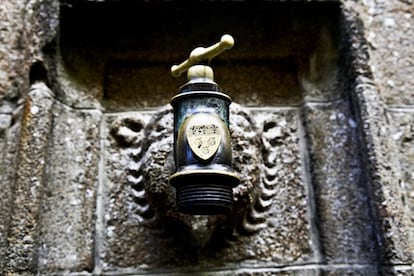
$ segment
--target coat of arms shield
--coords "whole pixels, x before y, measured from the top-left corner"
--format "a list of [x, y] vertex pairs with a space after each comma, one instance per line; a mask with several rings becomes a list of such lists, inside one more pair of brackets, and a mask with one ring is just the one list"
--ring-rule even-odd
[[221, 132], [219, 126], [215, 124], [192, 124], [187, 130], [186, 136], [190, 147], [194, 154], [201, 159], [205, 161], [211, 158], [215, 154], [218, 149], [221, 142]]

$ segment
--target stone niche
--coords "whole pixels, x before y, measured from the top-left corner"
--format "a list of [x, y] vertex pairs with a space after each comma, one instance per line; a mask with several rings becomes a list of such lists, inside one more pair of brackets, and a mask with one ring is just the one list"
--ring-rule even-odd
[[75, 89], [74, 95], [62, 91], [65, 101], [76, 106], [101, 105], [107, 111], [133, 111], [157, 108], [166, 104], [186, 80], [185, 76], [179, 79], [172, 78], [169, 67], [187, 58], [191, 50], [198, 46], [207, 46], [218, 41], [223, 34], [230, 33], [235, 39], [235, 47], [212, 61], [216, 81], [235, 102], [251, 107], [299, 105], [304, 99], [325, 101], [338, 98], [340, 90], [334, 88], [338, 67], [339, 35], [339, 3], [278, 3], [266, 1], [236, 3], [232, 1], [182, 3], [171, 1], [129, 4], [122, 1], [107, 1], [100, 3], [93, 1], [74, 1], [69, 6], [62, 6], [62, 15], [60, 41], [61, 62], [65, 72], [73, 83], [67, 84]]
[[[62, 1], [58, 43], [48, 62], [49, 82], [54, 95], [50, 149], [51, 154], [48, 175], [47, 194], [43, 201], [40, 229], [39, 270], [46, 272], [65, 270], [112, 274], [117, 273], [159, 273], [192, 272], [222, 275], [256, 275], [279, 273], [317, 275], [323, 271], [334, 272], [360, 270], [361, 274], [375, 272], [378, 259], [377, 230], [369, 200], [369, 180], [366, 174], [360, 120], [355, 108], [350, 71], [349, 30], [343, 10], [338, 1], [152, 1], [68, 1]], [[234, 165], [242, 180], [240, 186], [234, 189], [235, 206], [233, 212], [226, 216], [190, 216], [177, 213], [174, 203], [174, 189], [168, 185], [168, 177], [174, 170], [172, 151], [172, 112], [169, 101], [186, 81], [185, 76], [175, 79], [170, 74], [171, 66], [184, 61], [195, 47], [212, 45], [226, 32], [235, 38], [235, 46], [211, 61], [216, 83], [233, 99], [230, 117]], [[84, 192], [77, 187], [83, 183], [89, 188]], [[73, 146], [76, 150], [71, 157], [67, 150]], [[76, 143], [84, 136], [88, 143]], [[61, 197], [62, 192], [73, 196]], [[341, 266], [322, 266], [327, 263]]]

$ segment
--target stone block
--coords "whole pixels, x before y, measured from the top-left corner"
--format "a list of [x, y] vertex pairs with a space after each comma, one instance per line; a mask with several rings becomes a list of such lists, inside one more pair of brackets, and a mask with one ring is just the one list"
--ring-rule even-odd
[[42, 83], [37, 83], [32, 86], [25, 103], [21, 125], [20, 140], [18, 145], [17, 160], [18, 164], [16, 172], [16, 181], [13, 188], [13, 201], [9, 228], [8, 243], [9, 247], [7, 253], [6, 261], [7, 261], [6, 271], [13, 272], [28, 272], [37, 270], [37, 259], [38, 255], [37, 246], [39, 228], [38, 219], [46, 181], [46, 172], [48, 148], [48, 139], [52, 123], [52, 111], [53, 101], [50, 90]]
[[0, 15], [2, 19], [2, 32], [0, 36], [0, 100], [9, 99], [17, 96], [22, 92], [20, 90], [24, 81], [22, 77], [25, 68], [22, 61], [24, 53], [20, 44], [23, 38], [24, 23], [23, 19], [23, 12], [25, 4], [23, 2], [19, 2], [4, 0], [0, 6]]
[[403, 240], [408, 239], [407, 248], [401, 248], [402, 251], [410, 252], [410, 260], [413, 261], [414, 251], [414, 170], [413, 172], [414, 164], [414, 110], [400, 108], [388, 110], [387, 115], [390, 122], [390, 129], [389, 138], [394, 146], [394, 155], [396, 166], [400, 174], [399, 183], [402, 193], [403, 210], [399, 214], [403, 220], [401, 222], [398, 227], [401, 231], [402, 236], [392, 235], [395, 238]]
[[399, 164], [398, 150], [395, 142], [392, 137], [395, 130], [392, 127], [397, 125], [391, 122], [389, 113], [385, 104], [379, 100], [379, 92], [371, 79], [361, 76], [355, 80], [355, 91], [352, 103], [354, 110], [356, 110], [359, 132], [362, 141], [361, 148], [365, 155], [364, 160], [365, 170], [368, 175], [367, 180], [368, 192], [372, 203], [371, 206], [376, 232], [376, 241], [378, 245], [377, 253], [379, 262], [398, 264], [412, 262], [413, 258], [412, 250], [410, 250], [409, 239], [406, 226], [410, 225], [407, 215], [404, 199], [404, 189], [400, 184], [403, 179], [402, 175], [402, 171]]
[[[155, 188], [174, 194], [174, 189], [168, 186], [168, 176], [173, 172], [172, 159], [172, 114], [170, 108], [164, 108], [154, 114], [150, 123], [145, 113], [133, 112], [107, 115], [106, 124], [104, 136], [105, 173], [101, 209], [101, 242], [99, 250], [100, 269], [109, 273], [117, 271], [154, 271], [158, 269], [177, 270], [203, 269], [209, 267], [219, 267], [243, 263], [258, 265], [266, 262], [299, 264], [309, 262], [316, 262], [319, 256], [316, 233], [312, 221], [309, 187], [304, 178], [305, 170], [300, 127], [300, 117], [297, 109], [276, 109], [264, 112], [259, 109], [251, 112], [233, 103], [230, 115], [234, 148], [234, 166], [246, 183], [243, 187], [248, 187], [249, 183], [255, 183], [254, 191], [249, 195], [255, 199], [240, 217], [236, 215], [230, 218], [237, 221], [226, 221], [233, 227], [222, 226], [224, 230], [214, 229], [214, 223], [223, 223], [223, 218], [211, 218], [176, 214], [174, 208], [170, 210], [163, 209], [164, 218], [158, 214], [153, 199], [148, 198], [148, 192]], [[194, 242], [176, 240], [181, 231], [190, 233], [187, 239]], [[235, 197], [245, 192], [236, 188]], [[165, 198], [159, 195], [159, 200], [170, 200]], [[242, 170], [251, 170], [250, 174]], [[150, 178], [152, 183], [146, 183]]]
[[347, 264], [342, 264], [337, 265], [327, 266], [322, 266], [321, 269], [321, 275], [337, 276], [341, 275], [355, 275], [364, 276], [377, 275], [381, 275], [380, 272], [379, 268], [375, 265], [367, 265], [363, 264], [361, 265], [355, 264], [357, 265]]
[[363, 263], [376, 262], [376, 240], [375, 229], [371, 212], [367, 185], [364, 173], [364, 167], [359, 139], [357, 133], [357, 123], [350, 109], [349, 103], [341, 100], [332, 103], [322, 104], [308, 104], [304, 107], [303, 114], [308, 142], [311, 176], [315, 192], [316, 207], [318, 226], [324, 258], [331, 263], [344, 263], [348, 262]]
[[10, 222], [10, 213], [12, 209], [13, 191], [13, 185], [16, 179], [15, 170], [16, 172], [18, 146], [20, 133], [20, 112], [16, 111], [14, 115], [10, 113], [0, 114], [0, 116], [4, 117], [8, 124], [4, 128], [0, 129], [0, 190], [2, 191], [0, 197], [0, 248], [3, 250], [0, 250], [0, 273], [2, 272], [5, 266], [5, 262], [8, 244], [7, 243], [7, 238]]
[[56, 273], [60, 271], [72, 271], [77, 272], [86, 271], [93, 272], [94, 264], [94, 252], [96, 205], [96, 197], [98, 188], [100, 151], [100, 125], [102, 114], [99, 110], [75, 110], [56, 101], [52, 113], [52, 128], [48, 136], [48, 147], [47, 180], [43, 189], [43, 197], [39, 219], [38, 266], [39, 272], [45, 274]]
[[369, 64], [376, 82], [379, 88], [379, 95], [386, 104], [392, 106], [409, 106], [414, 104], [414, 93], [412, 93], [412, 88], [414, 84], [414, 57], [410, 48], [414, 41], [414, 30], [411, 25], [413, 14], [412, 1], [363, 1], [352, 8], [359, 10], [360, 18], [363, 20], [366, 31], [364, 35], [369, 45]]

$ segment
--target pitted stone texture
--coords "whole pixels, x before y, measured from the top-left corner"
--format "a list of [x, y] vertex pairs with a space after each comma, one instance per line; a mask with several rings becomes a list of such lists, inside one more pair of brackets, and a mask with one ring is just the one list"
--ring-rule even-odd
[[52, 116], [53, 124], [49, 139], [47, 182], [44, 188], [43, 202], [39, 219], [39, 252], [38, 269], [41, 274], [52, 274], [58, 271], [93, 271], [94, 262], [95, 208], [99, 172], [98, 167], [100, 156], [100, 123], [102, 115], [101, 111], [85, 110], [74, 110], [56, 102], [53, 109]]
[[151, 211], [144, 189], [143, 178], [138, 172], [137, 160], [140, 156], [144, 131], [147, 119], [144, 115], [136, 113], [106, 115], [102, 132], [104, 173], [103, 177], [102, 198], [98, 203], [98, 222], [99, 226], [97, 235], [101, 238], [97, 242], [99, 258], [98, 268], [106, 271], [118, 267], [134, 267], [140, 264], [145, 268], [147, 263], [151, 263], [151, 258], [155, 255], [161, 258], [164, 250], [158, 249], [159, 236], [151, 234], [147, 227], [151, 227], [154, 220], [154, 215]]
[[0, 16], [2, 19], [2, 24], [0, 36], [0, 100], [7, 98], [11, 98], [15, 97], [22, 92], [18, 88], [22, 88], [22, 84], [24, 81], [22, 76], [23, 74], [21, 66], [24, 54], [19, 44], [23, 38], [24, 30], [24, 15], [23, 11], [26, 3], [26, 1], [20, 1], [4, 0], [0, 6]]
[[8, 124], [6, 128], [0, 130], [0, 192], [1, 190], [0, 199], [0, 255], [0, 275], [4, 270], [7, 248], [7, 237], [8, 227], [10, 223], [10, 213], [12, 209], [12, 199], [13, 185], [16, 178], [15, 174], [17, 162], [18, 143], [20, 134], [20, 128], [21, 112], [17, 112], [14, 114], [0, 114], [7, 117]]
[[388, 112], [388, 117], [391, 123], [390, 137], [396, 145], [398, 152], [396, 152], [398, 167], [401, 171], [400, 184], [404, 193], [403, 200], [406, 213], [406, 220], [403, 227], [409, 236], [409, 241], [408, 245], [410, 246], [409, 250], [413, 257], [414, 253], [414, 169], [414, 110], [408, 111], [395, 109]]
[[[311, 200], [304, 176], [304, 167], [301, 149], [300, 118], [298, 110], [294, 109], [279, 110], [275, 109], [273, 112], [254, 111], [254, 117], [259, 129], [258, 133], [262, 141], [262, 154], [261, 177], [258, 198], [243, 220], [243, 227], [235, 240], [230, 243], [231, 247], [225, 248], [222, 254], [215, 256], [228, 262], [232, 262], [236, 260], [272, 262], [279, 263], [293, 263], [316, 262], [319, 253], [311, 232], [317, 231], [312, 228], [310, 209]], [[246, 235], [250, 231], [253, 235]]]
[[[307, 261], [315, 261], [315, 253], [311, 243], [311, 228], [307, 189], [304, 181], [299, 129], [300, 116], [297, 110], [274, 112], [270, 115], [266, 112], [256, 112], [252, 115], [237, 104], [232, 104], [230, 117], [233, 146], [236, 150], [234, 158], [234, 168], [245, 178], [240, 186], [235, 189], [235, 213], [229, 216], [190, 216], [177, 213], [174, 207], [174, 190], [168, 185], [168, 177], [173, 172], [172, 147], [172, 111], [170, 107], [165, 107], [155, 114], [146, 126], [144, 118], [138, 113], [120, 116], [114, 115], [108, 116], [107, 125], [112, 127], [111, 135], [105, 136], [106, 175], [104, 196], [102, 208], [105, 212], [103, 219], [102, 246], [100, 252], [103, 271], [113, 271], [118, 268], [135, 267], [138, 271], [146, 269], [183, 267], [189, 269], [194, 267], [219, 266], [242, 261], [271, 261], [279, 263], [299, 263]], [[263, 157], [266, 161], [264, 167], [260, 166]], [[264, 146], [259, 145], [260, 136]], [[259, 127], [256, 127], [256, 116]], [[129, 125], [128, 131], [123, 128]], [[135, 122], [132, 128], [130, 122]], [[290, 213], [287, 219], [285, 213]]]
[[[410, 169], [409, 162], [412, 143], [405, 133], [400, 137], [398, 132], [407, 129], [408, 124], [392, 123], [394, 129], [388, 130], [383, 116], [384, 110], [376, 105], [379, 99], [367, 94], [365, 90], [371, 90], [363, 82], [360, 88], [367, 97], [353, 103], [354, 107], [359, 104], [364, 114], [361, 122], [357, 122], [361, 136], [366, 135], [368, 158], [367, 162], [371, 166], [369, 172], [374, 179], [371, 194], [372, 205], [378, 212], [372, 219], [378, 221], [382, 234], [381, 238], [373, 238], [373, 242], [377, 242], [386, 253], [383, 262], [399, 264], [412, 262], [408, 241], [405, 221], [402, 217], [404, 208], [409, 209], [412, 205], [410, 198]], [[411, 46], [413, 37], [411, 24], [413, 0], [365, 0], [361, 1], [351, 0], [337, 1], [345, 4], [352, 9], [360, 12], [365, 24], [365, 31], [363, 35], [368, 39], [370, 50], [371, 59], [361, 60], [372, 68], [357, 68], [357, 74], [373, 71], [375, 80], [379, 86], [380, 90], [372, 91], [376, 95], [380, 95], [387, 104], [395, 106], [413, 104], [413, 95], [411, 87], [413, 83]], [[57, 11], [60, 3], [83, 2], [89, 1], [26, 0], [20, 1], [2, 0], [0, 6], [0, 13], [2, 20], [0, 39], [0, 99], [7, 99], [12, 102], [11, 106], [16, 106], [17, 97], [26, 93], [28, 84], [29, 66], [35, 59], [43, 60], [43, 55], [39, 49], [55, 36], [58, 23], [58, 15]], [[136, 244], [131, 245], [131, 240], [148, 245], [154, 245], [160, 238], [147, 235], [141, 226], [142, 221], [151, 221], [151, 213], [147, 211], [148, 203], [145, 199], [145, 194], [139, 174], [135, 178], [129, 177], [128, 184], [133, 183], [135, 188], [125, 191], [127, 186], [122, 184], [123, 178], [118, 175], [113, 176], [110, 186], [110, 204], [104, 206], [113, 208], [107, 213], [111, 213], [116, 209], [115, 216], [108, 220], [109, 224], [103, 224], [108, 236], [113, 237], [111, 241], [113, 246], [119, 250], [114, 253], [120, 260], [121, 265], [126, 265], [121, 255], [138, 253], [135, 258], [145, 257], [146, 251], [137, 251]], [[357, 274], [368, 275], [377, 274], [372, 271], [363, 267], [344, 265], [342, 269], [338, 267], [332, 266], [322, 271], [329, 275]], [[136, 152], [130, 152], [124, 146], [120, 154], [117, 148], [110, 152], [120, 159], [113, 165], [105, 167], [111, 169], [116, 168], [118, 174], [123, 174], [123, 170], [135, 156]], [[25, 228], [30, 218], [22, 216], [17, 216], [12, 227], [10, 245], [15, 246], [17, 232], [23, 235], [24, 231], [20, 232], [19, 227]], [[228, 275], [238, 274], [243, 275], [258, 275], [290, 273], [287, 266], [286, 271], [274, 269], [270, 272], [264, 268], [259, 272], [238, 270], [230, 271]], [[14, 205], [16, 213], [29, 211], [39, 205], [37, 196], [34, 202], [21, 201]], [[410, 274], [409, 266], [399, 265], [394, 267], [390, 265], [389, 272], [385, 269], [385, 274]], [[21, 188], [22, 184], [22, 172], [17, 172], [16, 198], [23, 198]], [[39, 170], [44, 170], [40, 161], [26, 161], [19, 163], [20, 171], [29, 170], [33, 167], [26, 165], [31, 162], [38, 164]], [[0, 128], [7, 125], [15, 120], [8, 116], [12, 113], [4, 112], [0, 119]], [[77, 97], [77, 87], [73, 87], [73, 98], [76, 104], [81, 105], [90, 99], [84, 97]], [[20, 149], [21, 153], [29, 149], [27, 156], [31, 152], [42, 152], [33, 142], [27, 142], [31, 146]], [[79, 75], [71, 76], [61, 75], [62, 81], [79, 82]], [[356, 234], [354, 239], [347, 240], [352, 251], [352, 242], [357, 242], [356, 247], [361, 246], [357, 233], [353, 232], [347, 235]], [[23, 255], [11, 257], [20, 262], [24, 258], [33, 258], [26, 250]], [[352, 47], [359, 48], [364, 48], [363, 42], [359, 38], [352, 42]], [[48, 127], [49, 121], [48, 115], [39, 120], [41, 125]], [[124, 142], [134, 144], [141, 131], [137, 131], [138, 134], [131, 134], [132, 139]], [[318, 99], [319, 92], [326, 88], [312, 90], [305, 87], [307, 91], [314, 91], [314, 99]], [[245, 86], [244, 79], [237, 83], [236, 92]], [[94, 66], [81, 69], [81, 78], [89, 69], [96, 70]], [[175, 43], [174, 47], [180, 50], [188, 47], [180, 43]], [[3, 148], [8, 147], [12, 152], [16, 145], [7, 145], [0, 141]], [[29, 248], [32, 242], [30, 236], [23, 240]], [[154, 50], [152, 54], [155, 58], [150, 60], [158, 60], [159, 51]], [[333, 174], [338, 171], [331, 168], [333, 173], [327, 184], [334, 182]], [[115, 229], [118, 221], [122, 221], [124, 228]], [[179, 51], [171, 50], [174, 59], [179, 56]], [[398, 120], [405, 120], [403, 116], [390, 116]], [[151, 248], [152, 254], [157, 255], [160, 250]], [[336, 95], [336, 90], [328, 88], [327, 92]], [[118, 240], [123, 245], [130, 243], [130, 246], [117, 246]], [[1, 253], [5, 247], [0, 247], [0, 264], [2, 259]], [[257, 47], [250, 47], [252, 53], [257, 51]], [[18, 134], [18, 129], [9, 129], [13, 133]], [[344, 256], [354, 256], [355, 252], [349, 254], [345, 252]], [[128, 261], [134, 266], [134, 256]], [[40, 23], [33, 24], [33, 20], [37, 20], [41, 18]], [[9, 183], [13, 183], [14, 179], [6, 177]], [[96, 79], [99, 84], [103, 79], [98, 76]], [[145, 272], [145, 264], [138, 268]], [[356, 15], [352, 15], [351, 21], [357, 20]], [[160, 242], [161, 247], [171, 244]], [[334, 236], [331, 245], [338, 240]], [[261, 264], [268, 267], [270, 263], [266, 262]], [[357, 27], [354, 32], [363, 32]], [[324, 72], [329, 74], [329, 65]], [[326, 123], [321, 118], [321, 127]], [[21, 272], [23, 276], [32, 272]], [[200, 226], [206, 220], [200, 219]], [[111, 159], [111, 155], [106, 155], [107, 160]], [[0, 183], [1, 188], [8, 184]], [[168, 40], [174, 42], [175, 36]], [[22, 206], [29, 206], [26, 211]], [[121, 185], [117, 186], [119, 180], [121, 180]], [[26, 269], [24, 265], [18, 269]], [[399, 163], [403, 164], [400, 171]], [[347, 263], [350, 259], [343, 258]], [[44, 104], [50, 104], [48, 99]], [[34, 137], [37, 142], [40, 137]], [[119, 231], [114, 236], [114, 230]], [[98, 245], [101, 240], [97, 237]], [[132, 269], [124, 273], [131, 273]], [[32, 190], [37, 193], [36, 187]], [[208, 272], [213, 275], [217, 272]], [[86, 61], [91, 57], [87, 55]], [[277, 52], [272, 48], [272, 53]], [[261, 100], [256, 102], [261, 105]], [[316, 0], [314, 2], [326, 2]], [[280, 1], [288, 3], [292, 1]], [[30, 233], [36, 233], [35, 229]], [[412, 123], [411, 118], [407, 121]], [[164, 257], [161, 252], [160, 258]], [[363, 262], [368, 259], [362, 258]], [[142, 217], [149, 214], [147, 218]], [[293, 45], [289, 44], [288, 49]], [[20, 226], [15, 225], [20, 222]], [[337, 187], [333, 185], [328, 187]], [[19, 266], [14, 264], [15, 268]]]
[[11, 211], [10, 230], [8, 237], [8, 242], [9, 246], [7, 254], [7, 264], [6, 271], [11, 272], [25, 272], [36, 271], [38, 251], [37, 253], [38, 232], [39, 228], [38, 219], [41, 204], [44, 194], [44, 187], [46, 180], [46, 168], [48, 149], [48, 139], [52, 123], [51, 117], [53, 101], [51, 95], [51, 91], [42, 83], [38, 83], [32, 86], [25, 103], [21, 126], [20, 140], [18, 148], [18, 163], [14, 194], [13, 206]]
[[[0, 201], [1, 220], [0, 233], [0, 273], [5, 262], [7, 249], [4, 243], [6, 239], [5, 230], [8, 226], [8, 222], [10, 215], [9, 205], [10, 195], [10, 190], [16, 178], [14, 171], [14, 163], [17, 157], [17, 147], [20, 130], [15, 122], [21, 120], [16, 114], [19, 109], [16, 106], [24, 101], [24, 98], [29, 90], [29, 77], [30, 65], [36, 60], [43, 60], [43, 55], [40, 49], [54, 38], [58, 24], [58, 13], [59, 1], [51, 0], [24, 0], [20, 1], [4, 0], [0, 4], [0, 19], [1, 17], [0, 30], [0, 129], [4, 128], [7, 138], [4, 145], [1, 141], [0, 144], [5, 146], [0, 167], [0, 186], [2, 193]], [[8, 217], [3, 219], [2, 215]], [[2, 166], [5, 166], [4, 171]]]
[[369, 50], [370, 58], [368, 62], [374, 76], [375, 81], [379, 87], [379, 94], [386, 104], [398, 106], [414, 104], [414, 93], [411, 92], [414, 85], [414, 54], [412, 48], [414, 41], [414, 28], [412, 28], [412, 23], [414, 15], [414, 3], [412, 0], [376, 1], [372, 0], [358, 1], [353, 1], [349, 0], [344, 2], [351, 8], [359, 12], [360, 16], [363, 21], [366, 30], [364, 35], [369, 44]]
[[392, 128], [388, 118], [385, 104], [379, 100], [379, 94], [375, 85], [370, 79], [360, 75], [355, 81], [354, 106], [358, 107], [358, 125], [361, 129], [359, 134], [364, 141], [362, 149], [366, 155], [365, 162], [367, 172], [369, 172], [369, 192], [371, 200], [373, 217], [372, 221], [376, 226], [378, 248], [377, 252], [379, 260], [385, 263], [392, 263], [397, 264], [413, 262], [413, 254], [410, 247], [407, 230], [407, 223], [403, 197], [404, 193], [400, 184], [402, 177], [401, 171], [398, 160], [398, 150], [395, 143], [391, 138], [392, 132]]
[[[365, 264], [358, 265], [360, 264], [351, 265], [353, 264], [348, 264], [339, 265], [341, 264], [337, 265], [329, 266], [325, 267], [321, 267], [321, 274], [319, 275], [335, 276], [354, 275], [365, 276], [378, 275], [382, 275], [379, 270], [377, 266], [373, 265]], [[394, 275], [392, 274], [385, 274], [388, 275]]]
[[181, 272], [162, 271], [162, 276], [191, 275], [216, 276], [318, 276], [322, 275], [318, 266], [297, 266], [273, 267], [270, 265], [262, 268], [252, 266], [238, 267], [232, 269], [220, 268], [212, 268], [209, 270], [197, 270], [197, 269]]
[[350, 111], [349, 104], [343, 100], [329, 104], [319, 105], [309, 104], [304, 107], [304, 117], [310, 155], [312, 180], [315, 191], [317, 215], [323, 253], [328, 262], [337, 262], [344, 263], [348, 262], [369, 263], [376, 261], [376, 241], [367, 191], [367, 184], [363, 172], [362, 155], [357, 134], [357, 124]]
[[23, 99], [29, 87], [29, 76], [30, 66], [37, 60], [44, 61], [44, 56], [41, 49], [53, 39], [54, 39], [59, 22], [58, 18], [59, 14], [59, 1], [51, 0], [24, 0], [20, 1], [6, 0], [2, 0], [0, 7], [0, 19], [2, 17], [0, 37], [0, 100], [7, 99], [13, 101], [17, 99]]

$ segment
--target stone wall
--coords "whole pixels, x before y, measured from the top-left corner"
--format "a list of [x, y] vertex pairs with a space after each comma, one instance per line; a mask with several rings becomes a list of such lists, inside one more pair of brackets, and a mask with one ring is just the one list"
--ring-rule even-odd
[[[0, 4], [0, 176], [0, 272], [6, 275], [185, 275], [189, 274], [216, 275], [412, 275], [414, 259], [414, 94], [411, 90], [414, 83], [413, 26], [414, 2], [410, 0], [272, 1], [214, 1], [186, 4], [175, 1], [141, 1], [43, 0], [3, 0]], [[172, 110], [168, 102], [185, 79], [174, 80], [169, 73], [170, 66], [185, 59], [190, 51], [201, 43], [204, 47], [217, 40], [224, 30], [235, 33], [236, 46], [215, 63], [216, 82], [234, 99], [229, 112], [233, 148], [233, 166], [241, 178], [241, 184], [234, 189], [235, 206], [231, 214], [207, 217], [184, 215], [175, 211], [174, 190], [167, 181], [174, 169], [172, 150]], [[195, 28], [187, 22], [203, 22]], [[124, 18], [112, 20], [118, 12]]]

